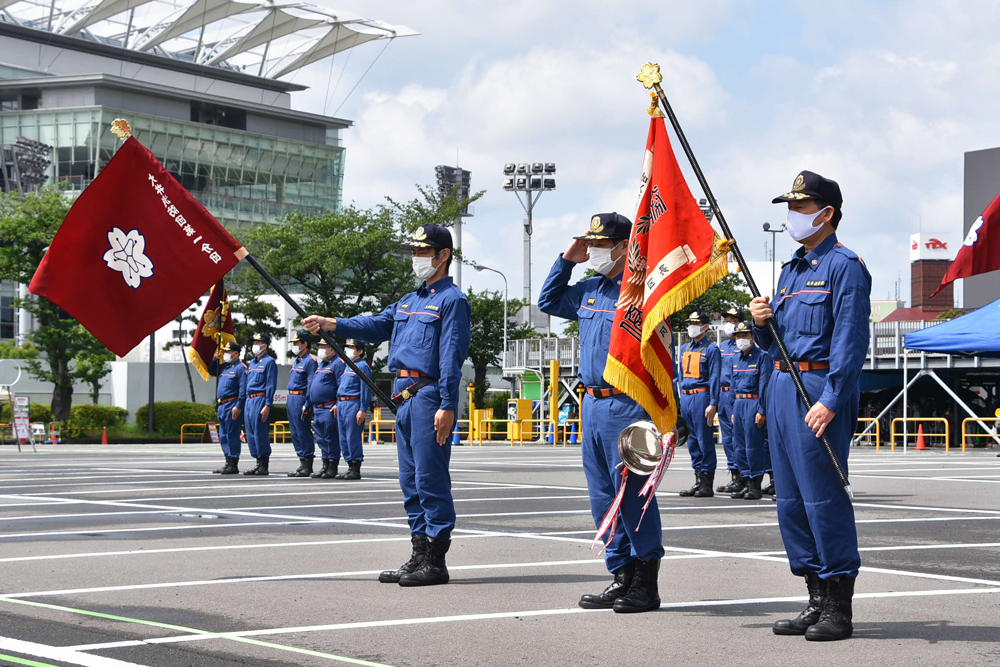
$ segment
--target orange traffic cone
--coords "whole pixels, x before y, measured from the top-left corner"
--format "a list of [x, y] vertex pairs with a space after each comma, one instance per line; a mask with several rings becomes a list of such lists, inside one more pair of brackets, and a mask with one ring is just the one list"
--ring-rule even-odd
[[103, 427], [102, 438], [101, 444], [105, 445], [109, 444], [108, 441], [107, 428], [105, 427], [107, 426]]
[[926, 449], [922, 424], [918, 426], [918, 431], [915, 449], [918, 450], [924, 450]]

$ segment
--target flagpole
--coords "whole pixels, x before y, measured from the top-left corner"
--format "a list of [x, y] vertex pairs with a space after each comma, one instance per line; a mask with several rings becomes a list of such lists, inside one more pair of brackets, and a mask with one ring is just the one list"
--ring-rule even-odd
[[[724, 235], [730, 243], [730, 249], [745, 279], [753, 297], [760, 297], [761, 293], [756, 284], [738, 245], [729, 227], [671, 106], [660, 84], [661, 78], [658, 65], [650, 66], [646, 65], [637, 79], [647, 88], [653, 88], [675, 132]], [[775, 343], [782, 359], [788, 369], [801, 401], [808, 411], [813, 405], [785, 344], [778, 331], [773, 318], [767, 320], [767, 328]], [[846, 492], [853, 501], [853, 491], [847, 476], [833, 449], [826, 432], [821, 437], [821, 442]]]
[[[385, 394], [367, 374], [362, 371], [329, 333], [320, 330], [319, 334], [322, 338], [360, 379], [364, 382], [389, 410], [395, 414], [395, 404], [389, 396]], [[254, 257], [248, 253], [245, 257], [246, 261], [251, 265], [302, 318], [308, 317], [308, 313], [289, 295]]]

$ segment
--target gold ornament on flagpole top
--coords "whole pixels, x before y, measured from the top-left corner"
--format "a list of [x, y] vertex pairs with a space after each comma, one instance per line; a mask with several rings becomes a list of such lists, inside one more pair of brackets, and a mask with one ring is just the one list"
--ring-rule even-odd
[[655, 92], [651, 92], [650, 95], [651, 100], [650, 107], [647, 111], [648, 114], [653, 117], [665, 117], [661, 109], [660, 109], [658, 96]]
[[637, 80], [643, 84], [646, 89], [652, 88], [662, 82], [662, 74], [661, 76], [659, 65], [655, 63], [647, 63], [642, 66], [640, 73], [636, 76]]
[[111, 127], [111, 132], [123, 142], [131, 136], [131, 127], [127, 120], [120, 118], [113, 120]]

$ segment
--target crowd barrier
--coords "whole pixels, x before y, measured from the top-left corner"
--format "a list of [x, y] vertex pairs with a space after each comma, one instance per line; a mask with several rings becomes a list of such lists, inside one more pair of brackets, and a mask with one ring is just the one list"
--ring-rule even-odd
[[[940, 437], [944, 437], [945, 441], [945, 449], [946, 453], [950, 451], [950, 438], [949, 423], [947, 419], [942, 417], [909, 418], [898, 417], [891, 420], [891, 451], [895, 451], [897, 434], [902, 435], [902, 430], [897, 430], [897, 423], [907, 422], [908, 423], [943, 423], [944, 427], [944, 433], [923, 433], [923, 438]], [[907, 437], [911, 435], [917, 436], [917, 428], [912, 431], [908, 430]]]

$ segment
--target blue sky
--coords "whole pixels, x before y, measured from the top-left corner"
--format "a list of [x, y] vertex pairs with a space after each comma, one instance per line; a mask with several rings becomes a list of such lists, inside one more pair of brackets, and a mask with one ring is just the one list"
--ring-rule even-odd
[[[769, 199], [787, 189], [800, 169], [810, 169], [841, 182], [845, 200], [840, 240], [863, 256], [874, 276], [873, 297], [886, 298], [901, 275], [903, 299], [909, 298], [908, 237], [916, 231], [951, 232], [955, 246], [961, 239], [963, 152], [1000, 145], [996, 110], [1000, 101], [1000, 12], [992, 1], [914, 0], [907, 2], [743, 2], [736, 0], [673, 1], [648, 5], [609, 1], [484, 3], [480, 2], [369, 0], [364, 3], [321, 0], [333, 7], [413, 28], [422, 34], [392, 42], [349, 98], [345, 96], [383, 47], [373, 43], [302, 70], [294, 80], [312, 87], [292, 99], [297, 109], [334, 112], [357, 123], [343, 135], [347, 149], [345, 199], [367, 207], [387, 196], [408, 198], [417, 183], [432, 183], [434, 165], [459, 163], [473, 172], [473, 188], [487, 191], [465, 228], [465, 256], [506, 272], [513, 295], [521, 294], [521, 205], [500, 187], [503, 162], [550, 161], [558, 164], [557, 191], [544, 194], [535, 212], [532, 279], [535, 296], [554, 258], [597, 212], [616, 210], [631, 217], [647, 128], [648, 93], [633, 78], [645, 60], [660, 62], [665, 74], [665, 88], [745, 254], [752, 260], [764, 260], [763, 221], [782, 222], [785, 213]], [[498, 276], [465, 272], [465, 287], [500, 289]], [[778, 258], [789, 256], [793, 245], [779, 236]], [[696, 181], [688, 179], [696, 198], [700, 196]]]

